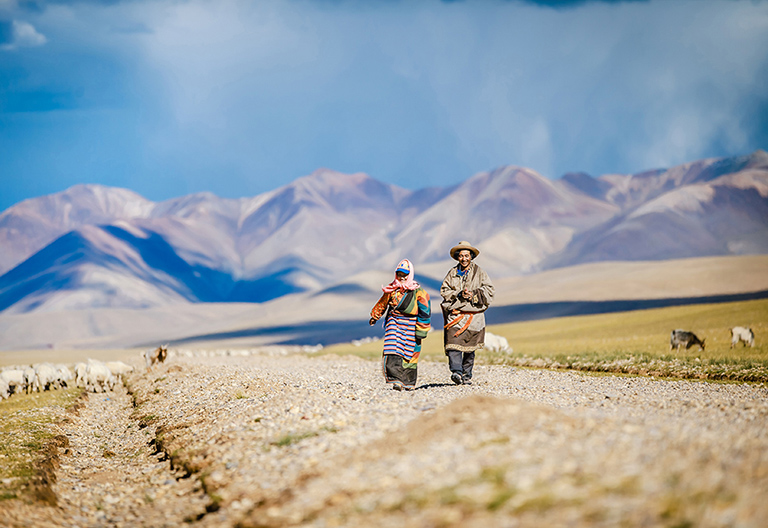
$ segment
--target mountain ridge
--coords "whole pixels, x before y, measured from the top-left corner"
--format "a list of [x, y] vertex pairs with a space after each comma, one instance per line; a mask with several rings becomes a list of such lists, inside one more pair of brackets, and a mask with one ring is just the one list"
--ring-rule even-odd
[[[447, 249], [463, 238], [481, 246], [483, 265], [495, 278], [604, 260], [653, 260], [714, 255], [768, 253], [768, 153], [759, 150], [747, 156], [699, 160], [667, 169], [654, 169], [630, 175], [610, 174], [596, 177], [574, 172], [552, 181], [529, 168], [510, 165], [475, 174], [457, 185], [410, 190], [381, 182], [363, 173], [345, 174], [322, 168], [281, 187], [253, 197], [221, 198], [210, 193], [197, 193], [155, 203], [127, 189], [82, 184], [55, 194], [23, 201], [0, 213], [0, 273], [0, 310], [16, 312], [105, 306], [142, 307], [142, 301], [122, 290], [132, 289], [147, 295], [149, 305], [180, 302], [264, 302], [292, 293], [322, 291], [365, 269], [387, 269], [406, 255], [419, 267], [448, 262]], [[79, 248], [72, 237], [56, 244], [73, 232], [85, 246]]]

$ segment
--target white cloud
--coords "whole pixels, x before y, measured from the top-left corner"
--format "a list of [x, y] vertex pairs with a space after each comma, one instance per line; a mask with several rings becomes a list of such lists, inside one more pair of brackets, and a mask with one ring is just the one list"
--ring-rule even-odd
[[0, 46], [0, 50], [11, 50], [23, 47], [32, 47], [44, 45], [47, 41], [46, 37], [38, 32], [31, 24], [23, 21], [14, 20], [12, 23], [12, 37], [11, 41]]
[[[39, 12], [17, 8], [15, 0], [0, 0], [0, 11], [11, 9], [5, 27], [5, 49], [45, 44], [48, 71], [37, 62], [25, 69], [25, 82], [34, 87], [54, 86], [93, 98], [95, 93], [133, 118], [125, 124], [145, 151], [132, 157], [186, 179], [229, 173], [247, 186], [259, 174], [302, 175], [322, 166], [350, 172], [363, 170], [378, 178], [408, 186], [454, 183], [467, 175], [507, 164], [527, 166], [550, 178], [567, 171], [633, 172], [714, 156], [743, 154], [760, 146], [758, 111], [768, 103], [764, 88], [768, 78], [768, 2], [679, 0], [623, 3], [585, 3], [564, 11], [518, 2], [331, 2], [316, 0], [275, 0], [267, 3], [244, 0], [139, 0], [127, 2], [56, 2]], [[12, 54], [23, 65], [24, 54]]]

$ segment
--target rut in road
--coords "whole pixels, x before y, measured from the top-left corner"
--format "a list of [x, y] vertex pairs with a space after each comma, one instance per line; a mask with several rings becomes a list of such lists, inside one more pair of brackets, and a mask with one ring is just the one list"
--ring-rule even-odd
[[132, 416], [132, 399], [123, 386], [117, 385], [113, 392], [89, 394], [86, 405], [72, 421], [60, 425], [61, 432], [69, 438], [69, 446], [60, 457], [60, 466], [56, 472], [57, 481], [53, 488], [58, 500], [58, 507], [33, 507], [17, 510], [10, 521], [12, 526], [61, 526], [65, 527], [142, 526], [160, 527], [180, 525], [204, 515], [209, 500], [202, 490], [197, 478], [186, 478], [183, 473], [172, 471], [164, 454], [156, 452], [150, 444], [154, 430], [150, 427], [142, 427]]

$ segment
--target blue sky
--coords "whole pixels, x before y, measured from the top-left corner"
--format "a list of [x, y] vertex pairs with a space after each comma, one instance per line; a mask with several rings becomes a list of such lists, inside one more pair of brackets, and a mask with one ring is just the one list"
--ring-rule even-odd
[[374, 178], [409, 188], [454, 184], [484, 170], [510, 164], [529, 167], [552, 179], [570, 171], [633, 173], [707, 157], [742, 155], [768, 146], [768, 2], [753, 0], [575, 1], [489, 0], [357, 0], [210, 0], [0, 1], [0, 210], [26, 198], [59, 191], [78, 183], [97, 183], [130, 188], [154, 201], [206, 190], [225, 197], [253, 196], [325, 167], [344, 172], [366, 172]]

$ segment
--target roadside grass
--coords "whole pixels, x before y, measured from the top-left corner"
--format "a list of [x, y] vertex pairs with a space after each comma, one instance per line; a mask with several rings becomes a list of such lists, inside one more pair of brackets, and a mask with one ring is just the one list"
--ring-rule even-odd
[[[768, 332], [768, 299], [741, 302], [683, 306], [606, 314], [566, 317], [490, 326], [488, 330], [507, 339], [513, 351], [509, 353], [482, 351], [477, 356], [477, 363], [629, 374], [672, 378], [759, 382], [768, 382], [768, 345], [763, 341]], [[324, 354], [352, 354], [368, 359], [380, 358], [382, 342], [378, 341], [359, 345], [345, 344], [324, 348]], [[433, 319], [433, 331], [423, 343], [422, 359], [443, 361], [441, 318], [438, 312]], [[697, 346], [678, 352], [669, 350], [670, 331], [677, 328], [692, 331], [700, 338], [706, 340], [705, 350], [701, 352]], [[734, 326], [749, 326], [756, 335], [755, 346], [751, 348], [740, 344], [731, 350], [730, 328]]]
[[28, 394], [14, 394], [8, 399], [0, 402], [0, 501], [23, 497], [39, 472], [38, 464], [46, 445], [54, 436], [52, 425], [64, 418], [66, 409], [74, 404], [84, 391], [77, 388], [71, 388]]

